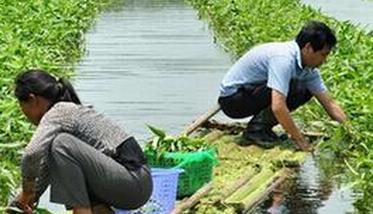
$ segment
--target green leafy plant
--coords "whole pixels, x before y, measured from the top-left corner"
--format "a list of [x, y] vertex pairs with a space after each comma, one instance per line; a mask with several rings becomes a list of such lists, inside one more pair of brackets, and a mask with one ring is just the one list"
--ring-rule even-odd
[[148, 125], [148, 127], [154, 135], [153, 139], [147, 143], [145, 150], [151, 152], [156, 152], [157, 154], [161, 154], [165, 152], [192, 152], [205, 150], [210, 147], [203, 138], [195, 137], [191, 137], [183, 136], [175, 137], [168, 135], [162, 130], [158, 128]]

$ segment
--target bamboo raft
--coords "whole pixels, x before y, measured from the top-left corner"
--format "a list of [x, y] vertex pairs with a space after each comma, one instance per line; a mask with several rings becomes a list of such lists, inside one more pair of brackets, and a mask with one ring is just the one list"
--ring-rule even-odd
[[294, 168], [302, 164], [307, 154], [303, 152], [295, 151], [293, 147], [280, 145], [270, 149], [263, 149], [255, 145], [245, 146], [238, 146], [237, 143], [240, 139], [240, 133], [243, 128], [242, 124], [230, 125], [225, 125], [216, 123], [212, 124], [208, 122], [201, 128], [196, 131], [196, 135], [204, 136], [211, 146], [216, 148], [218, 156], [218, 163], [214, 169], [213, 180], [202, 188], [189, 198], [180, 200], [171, 214], [186, 213], [247, 213], [258, 205], [292, 173]]
[[[264, 149], [254, 145], [246, 146], [245, 147], [237, 145], [240, 140], [240, 135], [246, 124], [223, 124], [208, 120], [220, 111], [220, 106], [216, 104], [185, 129], [182, 133], [188, 135], [194, 132], [199, 136], [203, 136], [210, 145], [216, 148], [219, 162], [214, 169], [213, 176], [213, 180], [190, 197], [179, 201], [171, 214], [192, 213], [204, 213], [209, 214], [250, 213], [257, 206], [271, 193], [296, 171], [294, 170], [305, 161], [307, 153], [295, 151], [294, 146], [284, 144], [278, 145], [271, 149]], [[307, 131], [302, 133], [312, 140], [320, 138], [328, 138], [324, 133]]]

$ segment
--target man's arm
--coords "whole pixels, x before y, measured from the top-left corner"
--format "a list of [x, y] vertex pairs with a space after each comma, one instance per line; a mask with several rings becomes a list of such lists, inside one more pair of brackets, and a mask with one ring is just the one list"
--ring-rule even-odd
[[319, 92], [321, 93], [316, 93], [314, 94], [317, 99], [321, 104], [328, 114], [332, 119], [339, 122], [340, 123], [344, 123], [347, 119], [347, 117], [343, 110], [332, 98], [327, 92]]
[[291, 117], [290, 112], [286, 104], [286, 97], [281, 93], [274, 89], [273, 88], [271, 93], [272, 99], [272, 101], [271, 108], [276, 118], [286, 131], [300, 148], [304, 151], [310, 151], [311, 149], [310, 145], [309, 145], [300, 131], [295, 124], [292, 118]]

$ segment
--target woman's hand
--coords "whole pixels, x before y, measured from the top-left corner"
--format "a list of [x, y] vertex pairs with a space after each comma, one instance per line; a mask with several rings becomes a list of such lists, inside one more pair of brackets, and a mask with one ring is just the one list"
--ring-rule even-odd
[[33, 212], [33, 206], [35, 198], [35, 194], [33, 193], [29, 193], [22, 191], [18, 196], [15, 201], [16, 206], [24, 211], [25, 214], [32, 214]]

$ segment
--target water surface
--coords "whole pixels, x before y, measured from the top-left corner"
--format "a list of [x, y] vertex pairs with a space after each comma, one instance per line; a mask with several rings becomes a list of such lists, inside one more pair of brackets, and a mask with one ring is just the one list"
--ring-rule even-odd
[[335, 180], [332, 176], [335, 172], [329, 167], [333, 167], [328, 160], [316, 161], [313, 157], [309, 156], [306, 160], [304, 164], [293, 178], [291, 178], [283, 184], [284, 187], [279, 188], [281, 192], [280, 194], [282, 199], [280, 201], [279, 206], [274, 202], [276, 196], [270, 196], [256, 211], [256, 213], [264, 213], [268, 210], [281, 211], [279, 212], [269, 212], [272, 214], [317, 214], [339, 214], [351, 212], [353, 211], [353, 203], [354, 201], [353, 194], [349, 188], [345, 187], [337, 187]]
[[104, 13], [99, 19], [96, 25], [87, 35], [88, 54], [77, 67], [76, 87], [83, 101], [87, 103], [91, 103], [98, 109], [118, 121], [126, 129], [137, 137], [143, 139], [149, 136], [145, 123], [163, 128], [173, 134], [177, 134], [189, 123], [215, 103], [217, 97], [218, 85], [222, 77], [231, 63], [229, 57], [213, 44], [211, 36], [205, 24], [199, 20], [194, 10], [182, 1], [142, 0], [126, 1], [122, 8]]
[[302, 2], [315, 8], [321, 9], [322, 12], [339, 20], [344, 21], [349, 21], [355, 24], [359, 25], [363, 28], [365, 28], [368, 30], [373, 30], [373, 1], [367, 0], [302, 0]]

